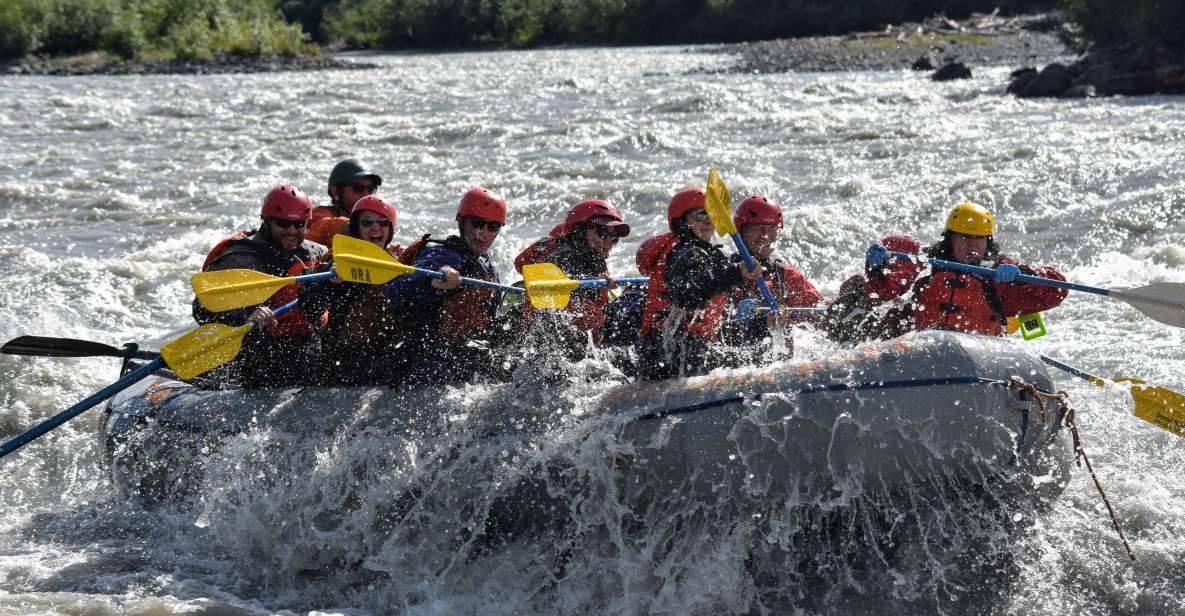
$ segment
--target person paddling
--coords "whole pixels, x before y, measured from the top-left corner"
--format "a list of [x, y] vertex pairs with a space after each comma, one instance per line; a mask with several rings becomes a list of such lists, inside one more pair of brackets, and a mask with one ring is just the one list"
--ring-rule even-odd
[[332, 236], [346, 232], [355, 203], [362, 197], [376, 193], [382, 183], [382, 178], [356, 159], [349, 158], [338, 162], [331, 171], [328, 181], [327, 193], [330, 199], [330, 205], [313, 208], [309, 229], [308, 239], [327, 246], [332, 245]]
[[445, 274], [445, 280], [408, 275], [397, 278], [383, 286], [389, 311], [401, 315], [398, 333], [401, 359], [398, 363], [409, 367], [393, 377], [394, 382], [408, 386], [440, 383], [469, 382], [475, 379], [506, 379], [505, 370], [488, 346], [495, 334], [491, 325], [503, 293], [479, 286], [461, 286], [461, 276], [495, 282], [500, 281], [495, 267], [487, 254], [506, 220], [506, 201], [483, 187], [470, 189], [461, 199], [456, 216], [460, 232], [441, 241], [425, 236], [405, 249], [402, 260], [416, 267], [439, 271]]
[[[997, 336], [1006, 333], [1007, 318], [1047, 310], [1058, 306], [1068, 294], [1067, 290], [1049, 286], [1015, 282], [1020, 273], [1064, 282], [1064, 276], [1051, 265], [1030, 266], [1002, 255], [994, 238], [995, 220], [990, 211], [975, 203], [959, 203], [950, 212], [940, 240], [923, 251], [928, 258], [990, 268], [995, 271], [991, 277], [938, 268], [918, 279], [919, 265], [890, 256], [893, 247], [906, 248], [902, 252], [917, 254], [918, 244], [906, 236], [890, 236], [884, 239], [896, 245], [874, 244], [867, 250], [865, 266], [867, 279], [851, 279], [843, 284], [840, 296], [828, 311], [825, 325], [834, 340], [849, 342], [873, 337], [888, 338], [913, 330], [941, 329]], [[912, 288], [905, 307], [881, 313], [868, 312], [869, 308], [900, 296]]]
[[[324, 311], [308, 310], [298, 307], [277, 318], [271, 310], [297, 297], [297, 285], [289, 285], [274, 295], [265, 304], [223, 312], [212, 312], [204, 308], [196, 297], [193, 302], [193, 317], [199, 324], [216, 323], [238, 326], [251, 321], [259, 325], [243, 339], [242, 350], [233, 362], [206, 376], [227, 386], [260, 387], [306, 384], [314, 373], [319, 346], [315, 333], [325, 323]], [[257, 230], [239, 232], [220, 241], [206, 257], [201, 271], [218, 271], [232, 269], [248, 269], [279, 277], [296, 276], [313, 272], [319, 258], [327, 252], [325, 247], [306, 240], [307, 225], [311, 214], [311, 202], [303, 190], [291, 185], [280, 185], [271, 189], [264, 198], [260, 212], [262, 223]]]
[[[734, 224], [751, 254], [761, 265], [766, 283], [781, 307], [814, 307], [823, 301], [823, 296], [800, 270], [790, 265], [774, 253], [774, 246], [784, 222], [782, 207], [761, 195], [753, 195], [744, 199], [737, 208], [733, 218]], [[731, 322], [723, 329], [725, 343], [737, 348], [755, 363], [776, 359], [790, 358], [793, 350], [792, 339], [786, 338], [784, 356], [777, 358], [768, 357], [773, 345], [772, 328], [780, 328], [807, 320], [787, 312], [782, 316]], [[745, 299], [764, 300], [755, 281], [751, 281], [734, 290], [731, 298], [734, 304]], [[730, 261], [739, 264], [742, 258], [734, 253]]]
[[657, 379], [705, 373], [725, 363], [725, 357], [715, 345], [726, 310], [729, 293], [746, 282], [756, 280], [763, 272], [759, 263], [750, 271], [741, 264], [732, 264], [719, 247], [709, 242], [716, 231], [705, 208], [704, 190], [688, 188], [680, 191], [670, 200], [667, 210], [668, 223], [671, 233], [665, 236], [657, 250], [658, 257], [651, 273], [639, 344], [639, 373], [643, 379]]
[[609, 291], [617, 287], [609, 273], [606, 259], [619, 241], [630, 234], [630, 226], [624, 222], [620, 211], [602, 199], [588, 199], [573, 206], [558, 229], [564, 231], [549, 250], [532, 245], [529, 259], [522, 259], [524, 264], [548, 262], [553, 263], [571, 280], [607, 278], [610, 284], [602, 287], [579, 287], [572, 290], [568, 305], [562, 309], [535, 310], [528, 301], [524, 307], [524, 324], [530, 338], [526, 347], [529, 351], [543, 351], [542, 346], [557, 350], [569, 361], [578, 361], [583, 358], [589, 343], [599, 345], [602, 341], [602, 329], [605, 323], [605, 308], [609, 300]]
[[[320, 382], [333, 386], [369, 385], [385, 382], [391, 369], [388, 347], [397, 325], [396, 317], [387, 307], [381, 287], [359, 283], [345, 283], [339, 277], [302, 287], [299, 293], [301, 305], [310, 312], [328, 311], [328, 320], [322, 335], [322, 354]], [[374, 195], [366, 195], [357, 200], [347, 225], [346, 235], [369, 241], [397, 256], [393, 243], [398, 213], [394, 205]]]

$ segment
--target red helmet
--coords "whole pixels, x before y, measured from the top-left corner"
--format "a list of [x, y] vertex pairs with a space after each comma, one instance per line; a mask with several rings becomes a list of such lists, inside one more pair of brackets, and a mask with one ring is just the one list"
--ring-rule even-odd
[[264, 198], [260, 214], [262, 219], [277, 218], [295, 221], [306, 221], [310, 219], [312, 206], [310, 200], [304, 191], [298, 187], [291, 185], [280, 185], [271, 189]]
[[659, 235], [647, 239], [639, 246], [635, 258], [638, 269], [641, 274], [645, 276], [651, 276], [658, 263], [663, 248], [669, 236]]
[[356, 214], [363, 211], [369, 211], [375, 214], [383, 217], [390, 221], [393, 230], [397, 222], [397, 212], [394, 205], [375, 195], [366, 195], [356, 201], [353, 207], [352, 214]]
[[565, 232], [571, 230], [574, 225], [591, 221], [613, 229], [619, 238], [628, 236], [631, 228], [623, 222], [620, 211], [603, 200], [592, 199], [579, 202], [570, 209], [563, 223]]
[[558, 224], [549, 232], [548, 237], [553, 238], [560, 238], [566, 234], [567, 230], [566, 225], [563, 223]]
[[483, 220], [495, 222], [501, 225], [505, 225], [507, 205], [505, 200], [495, 195], [485, 188], [477, 187], [469, 190], [463, 197], [460, 202], [457, 214], [458, 220], [464, 217], [475, 217]]
[[669, 202], [667, 210], [669, 227], [673, 230], [674, 222], [690, 211], [704, 208], [706, 196], [703, 190], [694, 188], [685, 188], [676, 193]]
[[738, 207], [734, 215], [734, 225], [739, 228], [746, 224], [776, 224], [779, 228], [783, 226], [783, 217], [781, 207], [769, 201], [765, 196], [753, 195], [744, 199]]

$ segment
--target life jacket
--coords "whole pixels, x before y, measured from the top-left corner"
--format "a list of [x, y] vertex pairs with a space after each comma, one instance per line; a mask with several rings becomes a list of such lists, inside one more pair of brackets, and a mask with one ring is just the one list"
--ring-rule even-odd
[[[665, 236], [656, 252], [658, 258], [650, 274], [647, 301], [639, 334], [642, 339], [660, 326], [670, 308], [670, 301], [667, 296], [667, 287], [664, 277], [670, 255], [681, 242], [681, 238], [672, 233]], [[729, 293], [721, 293], [710, 299], [706, 307], [685, 315], [683, 324], [688, 334], [700, 339], [708, 341], [715, 341], [726, 314], [729, 297]]]
[[[314, 217], [309, 224], [308, 232], [306, 234], [306, 240], [327, 246], [332, 246], [333, 237], [339, 234], [348, 234], [349, 217], [336, 216], [323, 216], [319, 218]], [[313, 211], [329, 209], [322, 207]]]
[[[593, 277], [608, 278], [609, 274], [603, 260], [569, 244], [561, 244], [561, 238], [545, 238], [535, 244], [541, 244], [550, 239], [552, 244], [546, 247], [546, 253], [540, 253], [539, 261], [525, 261], [524, 266], [549, 259], [558, 266], [571, 278], [578, 279], [588, 275]], [[609, 294], [607, 288], [601, 287], [592, 297], [588, 297], [588, 289], [581, 290], [582, 301], [571, 301], [563, 310], [571, 314], [573, 328], [580, 332], [592, 332], [595, 341], [599, 344], [601, 340], [601, 333], [605, 320], [604, 308], [609, 303]], [[532, 316], [537, 310], [529, 299], [523, 303], [523, 329], [529, 328]], [[573, 265], [572, 258], [585, 260]], [[521, 254], [520, 258], [532, 249], [529, 248]], [[568, 264], [567, 270], [561, 264]]]
[[348, 213], [343, 214], [341, 210], [335, 206], [318, 206], [312, 209], [311, 213], [310, 224], [324, 219], [333, 218], [348, 218], [349, 217]]
[[397, 321], [388, 309], [380, 286], [374, 285], [367, 288], [363, 295], [345, 307], [344, 323], [340, 328], [336, 344], [353, 347], [372, 346], [381, 341], [396, 327]]
[[941, 329], [998, 336], [1005, 334], [1006, 320], [1001, 300], [992, 281], [979, 276], [946, 270], [940, 270], [920, 279], [915, 284], [911, 308], [916, 330]]
[[[493, 315], [495, 290], [471, 285], [463, 285], [445, 301], [441, 309], [441, 317], [436, 332], [443, 336], [461, 339], [468, 339], [489, 326]], [[403, 264], [413, 265], [425, 247], [430, 243], [439, 244], [461, 256], [460, 275], [465, 277], [495, 282], [500, 281], [488, 257], [471, 252], [460, 237], [452, 236], [443, 241], [431, 239], [428, 233], [405, 248], [399, 258]]]
[[425, 234], [419, 239], [414, 241], [405, 248], [400, 251], [397, 256], [400, 262], [406, 265], [413, 265], [426, 244], [430, 241], [437, 243], [444, 243], [434, 240], [430, 240], [431, 234]]
[[[218, 242], [207, 255], [202, 266], [202, 271], [206, 271], [215, 261], [229, 250], [240, 248], [252, 252], [262, 259], [265, 271], [261, 273], [283, 277], [291, 277], [311, 273], [317, 264], [316, 258], [310, 255], [305, 260], [294, 254], [288, 259], [282, 261], [274, 251], [270, 255], [260, 250], [254, 237], [258, 231], [239, 231]], [[270, 335], [280, 337], [306, 336], [315, 329], [319, 329], [327, 323], [328, 313], [323, 313], [315, 325], [305, 319], [298, 306], [277, 318], [277, 324], [265, 329]], [[297, 298], [299, 284], [292, 284], [284, 287], [274, 294], [266, 303], [269, 307], [276, 308]]]
[[556, 249], [559, 245], [562, 237], [555, 237], [549, 236], [535, 241], [521, 252], [514, 260], [514, 265], [517, 271], [521, 273], [525, 265], [547, 262], [550, 256]]
[[[823, 301], [823, 296], [798, 269], [772, 256], [768, 264], [763, 263], [763, 278], [780, 306], [793, 307], [813, 307]], [[756, 282], [751, 280], [743, 287], [734, 291], [733, 300], [749, 298], [764, 299]]]

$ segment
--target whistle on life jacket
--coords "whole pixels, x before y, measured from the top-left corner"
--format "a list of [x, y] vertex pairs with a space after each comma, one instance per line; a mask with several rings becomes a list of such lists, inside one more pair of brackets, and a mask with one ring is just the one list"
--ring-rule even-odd
[[1041, 312], [1036, 312], [1016, 317], [1009, 317], [1007, 320], [1007, 331], [1010, 334], [1020, 331], [1023, 339], [1027, 341], [1041, 337], [1047, 334], [1048, 330]]

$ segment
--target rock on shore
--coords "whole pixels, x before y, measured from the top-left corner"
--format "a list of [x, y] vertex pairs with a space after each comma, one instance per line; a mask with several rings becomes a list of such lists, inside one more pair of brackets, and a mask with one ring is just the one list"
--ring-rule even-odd
[[971, 67], [996, 65], [1029, 66], [1072, 58], [1074, 54], [1065, 45], [1057, 33], [1063, 23], [1060, 16], [1051, 14], [1001, 18], [991, 15], [958, 22], [939, 16], [925, 22], [886, 27], [883, 31], [834, 36], [810, 37], [724, 45], [721, 52], [736, 54], [739, 58], [731, 71], [760, 73], [867, 70], [931, 70], [958, 63]]
[[1185, 57], [1182, 53], [1154, 47], [1124, 47], [1092, 50], [1087, 56], [1072, 64], [1051, 63], [1043, 69], [1028, 68], [1014, 72], [1007, 91], [1023, 98], [1046, 97], [1072, 98], [1108, 95], [1185, 94]]

